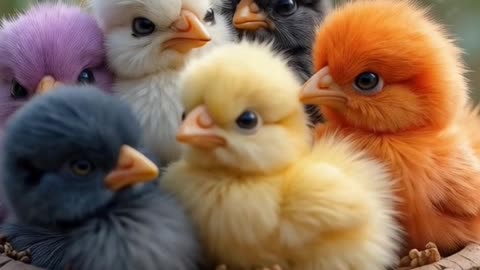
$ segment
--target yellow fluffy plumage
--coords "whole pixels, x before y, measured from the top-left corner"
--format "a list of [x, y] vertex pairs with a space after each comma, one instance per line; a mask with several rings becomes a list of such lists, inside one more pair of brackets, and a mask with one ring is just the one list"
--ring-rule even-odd
[[[162, 178], [162, 185], [178, 197], [193, 220], [205, 248], [206, 254], [212, 264], [226, 264], [229, 269], [247, 269], [256, 266], [271, 266], [277, 264], [286, 270], [347, 269], [369, 270], [382, 269], [396, 261], [399, 231], [393, 217], [394, 198], [391, 189], [389, 175], [381, 164], [352, 149], [348, 141], [327, 137], [317, 142], [312, 151], [312, 139], [306, 124], [307, 118], [297, 96], [300, 85], [288, 68], [285, 59], [273, 53], [269, 46], [243, 42], [222, 47], [191, 63], [182, 77], [183, 101], [188, 113], [177, 138], [185, 142], [182, 159], [169, 167]], [[247, 128], [239, 123], [240, 116], [250, 111], [257, 116], [256, 126]]]

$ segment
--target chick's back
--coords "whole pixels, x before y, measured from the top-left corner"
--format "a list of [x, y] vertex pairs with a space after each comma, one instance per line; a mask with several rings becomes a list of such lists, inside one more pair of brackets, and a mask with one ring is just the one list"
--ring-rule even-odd
[[[297, 97], [300, 85], [280, 55], [273, 53], [269, 46], [244, 42], [237, 44], [224, 46], [191, 63], [182, 76], [182, 95], [187, 114], [199, 106], [205, 106], [214, 123], [213, 132], [227, 140], [225, 146], [213, 149], [198, 149], [188, 144], [184, 146], [181, 160], [171, 165], [163, 176], [162, 185], [177, 196], [189, 213], [198, 231], [208, 257], [213, 264], [225, 263], [230, 270], [278, 264], [284, 269], [294, 270], [317, 269], [383, 269], [395, 262], [399, 231], [394, 220], [393, 206], [395, 199], [392, 194], [390, 176], [381, 164], [362, 153], [354, 151], [347, 139], [327, 137], [317, 142], [312, 151], [311, 135], [307, 123], [307, 117]], [[262, 124], [254, 131], [243, 134], [235, 124], [237, 116], [246, 110], [252, 110], [262, 117]]]

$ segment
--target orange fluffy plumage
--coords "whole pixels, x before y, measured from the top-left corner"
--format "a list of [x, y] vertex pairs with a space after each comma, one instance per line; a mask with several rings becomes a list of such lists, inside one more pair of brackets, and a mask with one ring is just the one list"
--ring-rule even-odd
[[427, 10], [410, 1], [363, 0], [348, 3], [333, 12], [318, 31], [313, 55], [316, 73], [304, 86], [300, 95], [303, 103], [319, 105], [327, 120], [327, 124], [318, 127], [318, 136], [336, 130], [354, 139], [359, 148], [366, 149], [389, 164], [395, 176], [401, 180], [397, 192], [403, 200], [401, 221], [409, 235], [406, 242], [406, 248], [423, 249], [429, 241], [435, 242], [443, 256], [457, 251], [468, 243], [480, 240], [480, 163], [478, 157], [480, 141], [477, 111], [469, 106], [468, 92], [460, 50], [442, 27], [430, 18]]

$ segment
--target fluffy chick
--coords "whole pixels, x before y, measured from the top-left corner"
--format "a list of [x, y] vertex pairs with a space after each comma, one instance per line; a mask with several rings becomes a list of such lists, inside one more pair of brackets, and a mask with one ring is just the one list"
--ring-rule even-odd
[[127, 105], [93, 87], [73, 87], [62, 88], [33, 100], [20, 109], [7, 124], [3, 157], [3, 177], [6, 192], [18, 219], [17, 224], [0, 226], [1, 231], [6, 234], [14, 247], [20, 250], [30, 248], [32, 252], [32, 263], [37, 266], [55, 270], [65, 269], [68, 265], [75, 270], [134, 269], [156, 269], [160, 268], [183, 270], [196, 269], [198, 246], [188, 219], [173, 197], [162, 192], [155, 183], [138, 184], [156, 179], [158, 168], [136, 149], [140, 141], [139, 127], [133, 113]]
[[95, 84], [106, 91], [111, 89], [112, 76], [106, 68], [103, 33], [93, 17], [78, 7], [57, 3], [42, 3], [34, 6], [22, 14], [10, 19], [3, 21], [0, 30], [0, 122], [2, 126], [13, 112], [35, 95], [47, 91], [60, 84], [71, 84], [86, 83]]
[[[112, 75], [106, 68], [103, 33], [96, 23], [95, 18], [77, 7], [58, 3], [42, 3], [34, 6], [25, 12], [15, 17], [3, 20], [0, 27], [0, 141], [2, 136], [4, 124], [15, 111], [33, 97], [46, 91], [50, 90], [60, 84], [77, 84], [81, 83], [96, 84], [104, 90], [109, 91], [112, 83]], [[5, 219], [8, 215], [0, 201], [0, 221]]]
[[241, 269], [278, 264], [284, 269], [382, 269], [394, 261], [397, 231], [392, 214], [393, 204], [389, 178], [382, 165], [351, 149], [348, 142], [329, 138], [318, 142], [312, 152], [312, 140], [302, 104], [297, 101], [299, 82], [282, 57], [272, 52], [270, 47], [243, 42], [219, 48], [188, 66], [182, 80], [182, 98], [187, 114], [176, 138], [185, 144], [181, 160], [171, 164], [160, 183], [180, 199], [195, 224], [211, 264], [226, 264], [229, 269]]
[[[274, 47], [277, 51], [283, 52], [288, 58], [288, 64], [296, 73], [303, 83], [313, 74], [311, 56], [312, 46], [314, 39], [316, 26], [320, 24], [326, 14], [331, 10], [332, 4], [330, 0], [275, 0], [271, 1], [263, 0], [219, 0], [222, 13], [236, 31], [238, 38], [251, 40], [266, 41], [273, 41]], [[307, 106], [306, 108], [312, 122], [322, 122], [323, 119], [318, 109], [314, 106]]]
[[469, 123], [462, 118], [472, 113], [467, 109], [468, 93], [460, 51], [448, 36], [445, 30], [428, 16], [428, 11], [410, 1], [356, 1], [339, 8], [327, 18], [318, 33], [313, 54], [316, 73], [305, 85], [301, 97], [304, 103], [320, 105], [328, 123], [318, 128], [319, 136], [334, 131], [349, 137], [360, 149], [365, 149], [388, 164], [396, 177], [400, 179], [397, 195], [404, 201], [398, 209], [403, 213], [401, 221], [408, 234], [408, 248], [422, 249], [429, 241], [433, 241], [445, 256], [455, 252], [471, 241], [480, 241], [480, 162], [473, 148]]
[[226, 23], [210, 7], [210, 0], [166, 0], [162, 1], [150, 0], [91, 0], [91, 5], [94, 13], [106, 34], [107, 38], [106, 44], [109, 64], [116, 74], [117, 78], [114, 88], [115, 93], [123, 99], [129, 102], [137, 115], [144, 132], [144, 141], [162, 163], [167, 163], [178, 158], [180, 149], [175, 139], [175, 133], [180, 124], [183, 111], [180, 101], [178, 90], [178, 74], [183, 68], [186, 61], [201, 50], [213, 46], [206, 46], [212, 39], [216, 44], [231, 40]]

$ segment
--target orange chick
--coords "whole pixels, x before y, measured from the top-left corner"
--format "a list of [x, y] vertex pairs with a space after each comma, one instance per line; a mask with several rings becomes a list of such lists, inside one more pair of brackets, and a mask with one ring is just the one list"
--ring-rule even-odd
[[358, 148], [366, 149], [390, 166], [395, 178], [399, 178], [398, 195], [404, 200], [399, 209], [402, 213], [401, 223], [408, 234], [406, 248], [422, 250], [429, 241], [434, 242], [442, 255], [453, 254], [468, 243], [480, 240], [480, 163], [475, 148], [479, 149], [480, 139], [471, 136], [478, 133], [478, 125], [471, 127], [474, 112], [469, 105], [468, 92], [460, 50], [441, 26], [430, 18], [427, 10], [409, 1], [364, 0], [346, 3], [331, 14], [317, 33], [313, 55], [316, 74], [301, 88], [300, 99], [303, 103], [319, 105], [327, 120], [327, 124], [318, 127], [318, 137], [334, 131], [353, 139]]

